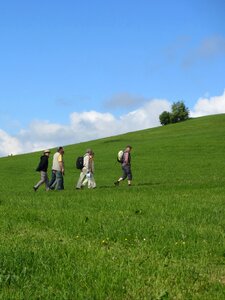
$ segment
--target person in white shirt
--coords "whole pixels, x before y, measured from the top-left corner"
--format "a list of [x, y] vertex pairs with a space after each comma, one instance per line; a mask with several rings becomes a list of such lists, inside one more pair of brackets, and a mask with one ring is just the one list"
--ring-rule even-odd
[[89, 189], [94, 188], [92, 189], [96, 188], [96, 183], [94, 177], [94, 153], [93, 153], [89, 155], [89, 162], [90, 170], [86, 175], [86, 177], [83, 182], [81, 186], [82, 187], [84, 187], [87, 183]]
[[63, 178], [65, 174], [64, 164], [63, 157], [64, 153], [64, 149], [63, 147], [59, 147], [57, 151], [54, 155], [53, 157], [52, 172], [52, 177], [49, 186], [50, 189], [63, 190], [64, 188], [64, 178]]
[[76, 189], [80, 189], [85, 186], [86, 183], [88, 183], [88, 188], [95, 188], [96, 186], [96, 185], [93, 174], [94, 174], [94, 166], [93, 153], [92, 149], [87, 149], [85, 154], [83, 158], [83, 167], [80, 174], [76, 187]]

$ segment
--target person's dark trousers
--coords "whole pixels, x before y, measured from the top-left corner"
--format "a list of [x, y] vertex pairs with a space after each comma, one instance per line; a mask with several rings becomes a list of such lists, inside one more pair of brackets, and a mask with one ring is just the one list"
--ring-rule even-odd
[[64, 190], [64, 182], [63, 175], [61, 171], [57, 171], [56, 174], [56, 185], [55, 189], [58, 190]]
[[49, 187], [51, 188], [51, 187], [55, 181], [56, 179], [56, 171], [52, 170], [51, 179], [49, 183]]
[[124, 181], [127, 177], [129, 179], [127, 180], [132, 180], [132, 175], [131, 166], [129, 165], [125, 165], [123, 166], [122, 167], [123, 173], [122, 177]]

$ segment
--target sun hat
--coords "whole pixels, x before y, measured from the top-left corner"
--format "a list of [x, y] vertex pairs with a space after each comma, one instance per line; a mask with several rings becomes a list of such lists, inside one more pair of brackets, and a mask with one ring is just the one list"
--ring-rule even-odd
[[46, 153], [50, 153], [52, 152], [48, 149], [46, 149], [45, 151], [44, 149], [44, 154]]

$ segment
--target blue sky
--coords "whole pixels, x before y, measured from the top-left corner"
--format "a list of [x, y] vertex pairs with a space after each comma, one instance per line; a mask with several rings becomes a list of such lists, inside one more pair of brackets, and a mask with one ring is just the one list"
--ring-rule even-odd
[[[174, 101], [183, 100], [193, 113], [193, 116], [225, 112], [225, 0], [197, 0], [163, 1], [139, 0], [77, 1], [73, 0], [55, 1], [12, 1], [0, 1], [0, 37], [1, 41], [0, 54], [0, 141], [4, 148], [0, 154], [28, 152], [60, 144], [76, 142], [129, 131], [121, 120], [129, 122], [132, 115], [130, 130], [158, 126], [158, 113]], [[150, 124], [144, 119], [143, 124], [136, 118], [149, 114]], [[202, 97], [208, 103], [208, 107], [204, 113], [201, 104]], [[46, 132], [46, 138], [42, 139], [42, 130]], [[107, 126], [115, 129], [105, 131]]]

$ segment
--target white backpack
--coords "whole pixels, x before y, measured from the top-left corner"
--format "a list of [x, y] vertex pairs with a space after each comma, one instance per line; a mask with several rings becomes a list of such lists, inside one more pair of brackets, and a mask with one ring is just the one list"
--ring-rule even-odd
[[117, 161], [121, 163], [123, 163], [123, 157], [124, 151], [122, 150], [120, 150], [117, 155]]

